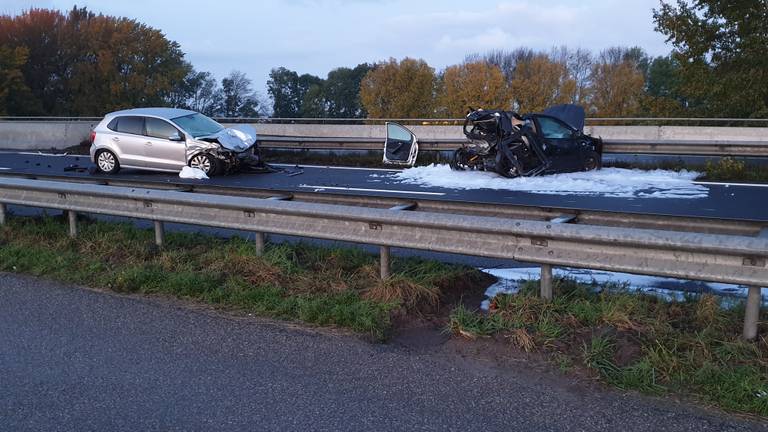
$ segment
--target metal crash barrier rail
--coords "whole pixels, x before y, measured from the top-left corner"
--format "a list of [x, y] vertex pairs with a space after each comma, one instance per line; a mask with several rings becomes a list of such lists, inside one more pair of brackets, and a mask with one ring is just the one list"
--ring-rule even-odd
[[386, 209], [205, 194], [190, 194], [185, 192], [9, 178], [1, 178], [0, 183], [0, 223], [4, 223], [7, 204], [57, 209], [69, 212], [70, 236], [77, 236], [77, 212], [130, 217], [155, 221], [156, 243], [163, 244], [163, 222], [171, 222], [257, 232], [258, 246], [263, 247], [264, 234], [269, 233], [379, 245], [382, 249], [382, 278], [388, 275], [389, 247], [397, 247], [507, 259], [542, 264], [542, 297], [552, 297], [551, 274], [554, 265], [736, 284], [749, 286], [743, 337], [750, 340], [756, 338], [761, 298], [761, 287], [768, 285], [768, 237], [715, 234], [621, 227], [559, 224], [551, 222], [470, 215], [404, 211], [407, 209]]

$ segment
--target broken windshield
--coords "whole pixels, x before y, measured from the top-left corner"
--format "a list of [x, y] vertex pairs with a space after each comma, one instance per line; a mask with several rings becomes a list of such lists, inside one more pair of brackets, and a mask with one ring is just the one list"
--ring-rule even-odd
[[194, 138], [216, 134], [225, 128], [222, 125], [204, 115], [197, 113], [192, 114], [172, 119], [174, 122], [187, 132], [191, 134]]

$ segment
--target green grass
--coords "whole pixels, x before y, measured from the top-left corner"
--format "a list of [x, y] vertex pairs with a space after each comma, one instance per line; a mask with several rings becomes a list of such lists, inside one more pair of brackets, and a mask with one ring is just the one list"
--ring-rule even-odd
[[621, 284], [598, 285], [581, 284], [569, 279], [555, 279], [555, 299], [549, 303], [537, 297], [538, 281], [522, 282], [520, 294], [496, 296], [487, 315], [461, 307], [454, 310], [448, 328], [454, 333], [472, 338], [501, 334], [513, 344], [528, 351], [536, 350], [549, 356], [557, 367], [566, 371], [577, 365], [588, 369], [605, 382], [618, 388], [656, 394], [675, 392], [690, 395], [729, 410], [768, 416], [768, 314], [763, 310], [759, 339], [753, 343], [739, 339], [743, 322], [743, 307], [721, 308], [718, 298], [710, 295], [692, 296], [683, 301], [667, 302], [653, 296], [631, 293]]
[[753, 165], [749, 165], [742, 160], [735, 159], [730, 157], [721, 158], [717, 163], [708, 162], [705, 168], [706, 176], [706, 180], [721, 181], [743, 181], [760, 183], [768, 182], [768, 167]]
[[194, 233], [167, 232], [165, 248], [159, 249], [153, 245], [153, 232], [129, 225], [84, 220], [79, 223], [78, 239], [70, 239], [61, 218], [13, 218], [0, 231], [0, 271], [24, 273], [126, 293], [159, 294], [194, 300], [218, 306], [240, 309], [260, 315], [321, 325], [348, 328], [380, 340], [386, 337], [391, 327], [391, 315], [395, 312], [417, 313], [436, 305], [444, 291], [478, 272], [473, 269], [417, 259], [393, 259], [393, 278], [383, 282], [378, 278], [378, 258], [357, 249], [316, 247], [305, 243], [269, 245], [263, 256], [258, 256], [253, 243], [239, 237], [225, 239]]
[[604, 164], [608, 167], [626, 168], [648, 170], [660, 169], [678, 171], [683, 170], [696, 171], [704, 174], [703, 179], [711, 181], [736, 181], [760, 183], [768, 182], [768, 167], [752, 164], [748, 164], [743, 160], [730, 157], [724, 157], [715, 162], [710, 161], [705, 164], [687, 164], [681, 160], [674, 161], [670, 160], [655, 162], [648, 162], [644, 163], [616, 161]]

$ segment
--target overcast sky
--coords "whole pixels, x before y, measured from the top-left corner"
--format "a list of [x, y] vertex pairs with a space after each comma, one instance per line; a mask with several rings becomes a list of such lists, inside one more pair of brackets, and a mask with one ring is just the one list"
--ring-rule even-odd
[[[211, 71], [219, 78], [236, 69], [245, 72], [254, 82], [255, 87], [263, 91], [270, 68], [283, 66], [301, 73], [310, 73], [323, 77], [333, 68], [408, 56], [423, 59], [438, 70], [462, 61], [466, 54], [497, 49], [511, 49], [522, 46], [546, 50], [554, 46], [584, 47], [595, 52], [610, 46], [642, 46], [652, 55], [665, 55], [670, 49], [664, 42], [664, 37], [653, 30], [652, 9], [659, 6], [659, 0], [577, 0], [462, 1], [452, 0], [221, 0], [217, 1], [145, 0], [116, 1], [90, 0], [76, 2], [96, 12], [133, 18], [161, 30], [171, 39], [177, 41], [197, 70]], [[76, 3], [64, 0], [0, 0], [0, 14], [16, 14], [30, 7], [42, 7], [68, 10]]]

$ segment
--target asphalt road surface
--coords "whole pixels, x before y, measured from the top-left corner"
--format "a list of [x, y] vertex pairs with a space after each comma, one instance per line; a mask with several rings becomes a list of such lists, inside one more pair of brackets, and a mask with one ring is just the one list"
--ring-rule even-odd
[[170, 300], [118, 296], [0, 272], [0, 431], [240, 430], [309, 430], [562, 431], [728, 431], [767, 430], [765, 425], [675, 402], [576, 385], [555, 374], [531, 371], [522, 362], [515, 368], [501, 368], [455, 354], [450, 342], [426, 347], [395, 343], [376, 345], [337, 332], [308, 330], [293, 325], [196, 309]]
[[[665, 215], [737, 219], [742, 220], [768, 221], [768, 211], [763, 203], [768, 202], [768, 185], [718, 184], [703, 184], [707, 191], [706, 197], [693, 199], [616, 197], [601, 195], [555, 195], [517, 191], [485, 189], [462, 190], [414, 185], [386, 179], [386, 173], [394, 170], [329, 167], [304, 167], [300, 169], [285, 167], [289, 172], [261, 174], [240, 174], [215, 177], [209, 180], [192, 180], [180, 179], [177, 174], [122, 169], [117, 175], [109, 176], [115, 178], [178, 184], [182, 183], [216, 185], [225, 187], [271, 189], [277, 191], [289, 191], [381, 196], [416, 199], [421, 198], [502, 205], [523, 205]], [[91, 165], [88, 156], [44, 155], [0, 152], [0, 173], [13, 173], [31, 175], [60, 175], [76, 177], [95, 177], [83, 170]], [[69, 169], [78, 166], [82, 171]]]

